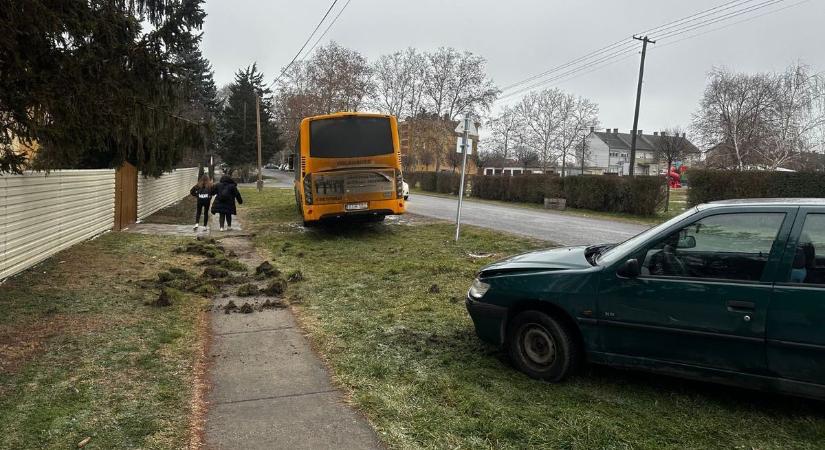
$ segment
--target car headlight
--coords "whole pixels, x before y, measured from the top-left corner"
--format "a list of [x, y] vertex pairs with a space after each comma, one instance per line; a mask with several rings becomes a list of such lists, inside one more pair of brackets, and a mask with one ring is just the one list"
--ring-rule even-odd
[[477, 299], [483, 297], [490, 288], [490, 284], [482, 282], [480, 279], [476, 278], [473, 282], [470, 288], [469, 293], [470, 297]]

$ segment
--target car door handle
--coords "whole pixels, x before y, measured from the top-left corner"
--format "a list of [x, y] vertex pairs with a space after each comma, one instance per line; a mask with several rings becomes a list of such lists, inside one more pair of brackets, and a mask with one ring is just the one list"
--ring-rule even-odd
[[734, 312], [751, 312], [755, 311], [755, 303], [750, 301], [729, 300], [726, 304], [729, 311]]

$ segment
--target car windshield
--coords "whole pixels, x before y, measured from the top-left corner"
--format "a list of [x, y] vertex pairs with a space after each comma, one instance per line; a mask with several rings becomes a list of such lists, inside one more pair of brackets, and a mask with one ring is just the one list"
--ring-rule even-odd
[[649, 229], [609, 249], [597, 257], [595, 261], [599, 265], [609, 265], [615, 262], [641, 243], [646, 241], [671, 225], [697, 212], [697, 208], [694, 207], [687, 210], [681, 214], [663, 223]]

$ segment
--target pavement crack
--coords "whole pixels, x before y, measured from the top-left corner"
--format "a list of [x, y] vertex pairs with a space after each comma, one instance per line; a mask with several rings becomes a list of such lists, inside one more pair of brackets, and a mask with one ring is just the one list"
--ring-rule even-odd
[[213, 405], [224, 405], [244, 403], [265, 400], [272, 400], [284, 398], [291, 398], [332, 393], [337, 393], [338, 389], [332, 389], [302, 393], [286, 394], [282, 395], [262, 397], [258, 398], [219, 402], [213, 402]]

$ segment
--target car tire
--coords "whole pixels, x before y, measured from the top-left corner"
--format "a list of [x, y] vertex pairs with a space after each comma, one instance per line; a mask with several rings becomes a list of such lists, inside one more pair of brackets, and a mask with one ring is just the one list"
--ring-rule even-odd
[[531, 310], [520, 313], [512, 319], [509, 325], [507, 342], [510, 359], [518, 369], [532, 378], [553, 382], [560, 382], [576, 371], [580, 357], [580, 349], [578, 343], [570, 331], [560, 322], [548, 314], [538, 311]]

